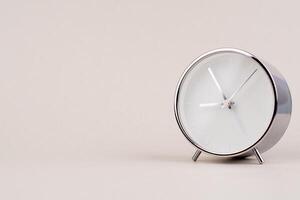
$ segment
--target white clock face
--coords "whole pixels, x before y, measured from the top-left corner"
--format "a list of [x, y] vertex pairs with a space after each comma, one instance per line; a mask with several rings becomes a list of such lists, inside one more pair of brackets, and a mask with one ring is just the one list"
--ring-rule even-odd
[[200, 148], [211, 153], [222, 155], [226, 155], [238, 153], [247, 149], [253, 145], [263, 136], [272, 120], [275, 106], [275, 97], [273, 85], [271, 80], [265, 69], [254, 59], [241, 52], [227, 51], [219, 51], [204, 57], [197, 61], [185, 74], [181, 82], [177, 98], [177, 111], [178, 117], [186, 135], [191, 140]]

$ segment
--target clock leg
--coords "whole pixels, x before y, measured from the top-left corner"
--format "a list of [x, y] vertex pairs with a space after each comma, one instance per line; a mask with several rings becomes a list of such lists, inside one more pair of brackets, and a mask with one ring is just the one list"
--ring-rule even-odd
[[192, 158], [194, 162], [196, 162], [201, 153], [201, 150], [197, 149]]
[[254, 154], [256, 157], [259, 163], [259, 164], [263, 164], [264, 162], [264, 161], [258, 150], [255, 148], [253, 150]]

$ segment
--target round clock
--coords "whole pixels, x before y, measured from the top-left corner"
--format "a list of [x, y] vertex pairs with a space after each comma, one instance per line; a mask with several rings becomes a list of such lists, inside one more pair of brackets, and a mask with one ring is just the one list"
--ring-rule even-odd
[[281, 74], [274, 68], [262, 60], [247, 52], [240, 50], [227, 48], [214, 50], [204, 54], [193, 61], [183, 74], [177, 86], [175, 98], [175, 104], [174, 109], [177, 122], [183, 134], [197, 149], [193, 157], [194, 162], [198, 159], [199, 155], [203, 152], [219, 156], [230, 157], [243, 157], [255, 155], [261, 165], [263, 160], [260, 154], [266, 151], [276, 144], [283, 135], [290, 121], [292, 106], [291, 96], [287, 83]]

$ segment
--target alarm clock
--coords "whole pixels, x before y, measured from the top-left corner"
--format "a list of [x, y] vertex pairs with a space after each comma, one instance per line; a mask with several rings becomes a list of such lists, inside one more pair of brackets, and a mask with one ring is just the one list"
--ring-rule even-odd
[[195, 162], [202, 152], [223, 157], [245, 157], [255, 155], [260, 165], [264, 162], [261, 153], [265, 152], [275, 145], [283, 135], [287, 128], [291, 117], [292, 103], [291, 96], [288, 85], [285, 79], [274, 67], [250, 53], [242, 50], [230, 48], [223, 48], [208, 52], [195, 59], [184, 72], [177, 85], [174, 105], [175, 117], [181, 131], [188, 141], [196, 147], [196, 151], [192, 158]]

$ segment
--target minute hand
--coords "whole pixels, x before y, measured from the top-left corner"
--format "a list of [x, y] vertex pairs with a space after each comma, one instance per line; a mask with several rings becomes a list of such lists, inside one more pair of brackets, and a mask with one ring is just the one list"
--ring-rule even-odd
[[214, 74], [210, 67], [209, 66], [208, 70], [214, 82], [218, 89], [224, 100], [228, 99], [227, 98], [221, 87]]
[[243, 87], [248, 81], [255, 73], [257, 70], [256, 68], [248, 77], [234, 92], [229, 99], [230, 100], [232, 100], [234, 97]]

